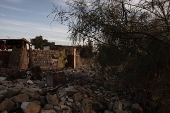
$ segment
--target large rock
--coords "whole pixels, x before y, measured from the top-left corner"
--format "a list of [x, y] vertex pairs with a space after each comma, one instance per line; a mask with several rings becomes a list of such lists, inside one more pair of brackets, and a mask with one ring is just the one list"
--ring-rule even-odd
[[82, 107], [80, 108], [80, 112], [83, 113], [90, 113], [90, 112], [92, 109], [92, 103], [93, 101], [88, 99], [84, 99], [82, 102]]
[[21, 107], [24, 111], [25, 110], [27, 106], [29, 103], [30, 102], [22, 102]]
[[24, 111], [24, 113], [39, 113], [39, 112], [41, 108], [41, 106], [33, 102], [23, 102], [21, 105], [21, 107]]
[[10, 100], [6, 98], [0, 105], [0, 111], [6, 111], [4, 110], [10, 111], [11, 109], [15, 104], [15, 103]]
[[45, 110], [48, 110], [53, 109], [53, 105], [51, 104], [46, 104], [44, 107]]
[[52, 95], [48, 93], [46, 96], [47, 102], [50, 104], [54, 105], [54, 106], [59, 104], [59, 101], [56, 95], [57, 94]]
[[38, 92], [29, 92], [29, 97], [34, 99], [38, 99], [40, 95], [39, 94]]
[[119, 101], [115, 101], [113, 109], [123, 110], [122, 109], [122, 103]]
[[6, 77], [0, 77], [0, 81], [5, 81], [6, 79]]
[[23, 93], [25, 94], [20, 94], [16, 96], [13, 97], [13, 101], [16, 102], [22, 102], [29, 101], [29, 97], [27, 93]]
[[57, 92], [58, 97], [60, 98], [66, 95], [67, 93], [65, 89], [66, 88], [60, 87]]
[[80, 102], [82, 98], [82, 95], [79, 93], [75, 93], [73, 96], [74, 103], [75, 102]]

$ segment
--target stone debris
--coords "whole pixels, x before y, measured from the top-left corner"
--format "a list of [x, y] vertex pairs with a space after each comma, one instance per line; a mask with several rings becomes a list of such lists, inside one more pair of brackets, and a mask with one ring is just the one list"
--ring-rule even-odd
[[39, 113], [39, 112], [41, 108], [41, 106], [33, 102], [29, 102], [26, 106], [26, 109], [23, 111], [26, 113]]
[[48, 110], [53, 109], [53, 105], [51, 104], [46, 104], [44, 107], [45, 110]]
[[23, 93], [25, 94], [20, 94], [16, 96], [14, 96], [12, 100], [17, 103], [26, 102], [24, 101], [29, 101], [29, 97], [27, 93]]
[[56, 94], [52, 95], [48, 93], [46, 96], [46, 99], [48, 103], [54, 105], [58, 105], [59, 103], [59, 101]]
[[4, 110], [10, 111], [11, 109], [15, 104], [15, 103], [10, 100], [6, 98], [2, 103], [1, 101], [0, 107], [0, 111], [6, 111]]
[[37, 80], [30, 80], [30, 77], [26, 76], [25, 78], [21, 78], [9, 79], [8, 75], [5, 80], [3, 78], [5, 74], [1, 77], [2, 73], [0, 76], [0, 112], [5, 113], [11, 112], [38, 113], [143, 113], [143, 110], [139, 103], [134, 103], [133, 99], [131, 99], [132, 95], [125, 95], [121, 92], [114, 92], [110, 87], [111, 82], [105, 83], [101, 85], [103, 77], [95, 76], [91, 71], [91, 74], [74, 69], [75, 70], [64, 70], [63, 76], [67, 81], [57, 85], [52, 87], [45, 86], [46, 82], [44, 78]]

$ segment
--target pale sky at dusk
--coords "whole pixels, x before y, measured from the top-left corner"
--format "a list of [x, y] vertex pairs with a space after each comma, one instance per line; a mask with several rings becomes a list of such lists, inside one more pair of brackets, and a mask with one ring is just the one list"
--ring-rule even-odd
[[71, 43], [67, 37], [68, 35], [67, 30], [68, 32], [68, 30], [67, 26], [62, 25], [56, 22], [54, 22], [50, 28], [50, 24], [53, 18], [51, 17], [46, 18], [48, 17], [46, 16], [51, 12], [53, 7], [52, 2], [56, 5], [60, 5], [64, 6], [65, 5], [64, 0], [0, 0], [0, 39], [4, 39], [8, 38], [13, 39], [18, 38], [16, 39], [26, 38], [29, 42], [31, 38], [35, 38], [37, 36], [43, 36], [43, 38], [49, 40], [49, 42], [55, 42], [56, 45], [70, 45]]

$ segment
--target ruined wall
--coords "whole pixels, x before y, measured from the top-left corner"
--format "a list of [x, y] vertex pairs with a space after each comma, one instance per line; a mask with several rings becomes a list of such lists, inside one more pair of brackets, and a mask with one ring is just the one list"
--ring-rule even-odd
[[[32, 53], [32, 57], [33, 67], [36, 66], [40, 66], [41, 69], [46, 69], [44, 70], [53, 69], [60, 69], [64, 68], [65, 64], [65, 60], [64, 60], [66, 56], [65, 54], [65, 50], [64, 49], [62, 50], [58, 51], [60, 50], [33, 50]], [[54, 63], [52, 67], [51, 64], [50, 65], [52, 57], [58, 60], [54, 60]]]
[[82, 67], [89, 68], [90, 68], [91, 65], [94, 65], [94, 61], [95, 63], [94, 58], [82, 58], [80, 55], [80, 50], [81, 49], [77, 48], [76, 53], [76, 68]]

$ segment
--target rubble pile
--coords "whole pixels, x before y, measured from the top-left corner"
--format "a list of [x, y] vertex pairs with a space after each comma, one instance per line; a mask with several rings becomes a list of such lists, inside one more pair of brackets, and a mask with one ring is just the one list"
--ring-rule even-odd
[[67, 81], [62, 84], [58, 85], [54, 87], [50, 87], [46, 86], [44, 80], [30, 80], [30, 76], [24, 79], [17, 79], [9, 81], [5, 76], [0, 76], [0, 112], [5, 113], [42, 113], [142, 113], [143, 111], [139, 104], [132, 101], [132, 97], [130, 98], [126, 95], [121, 95], [117, 92], [112, 92], [114, 91], [109, 90], [103, 86], [101, 84], [103, 78], [97, 77], [92, 72], [88, 73], [81, 71], [72, 70], [64, 71], [65, 75], [63, 76]]

